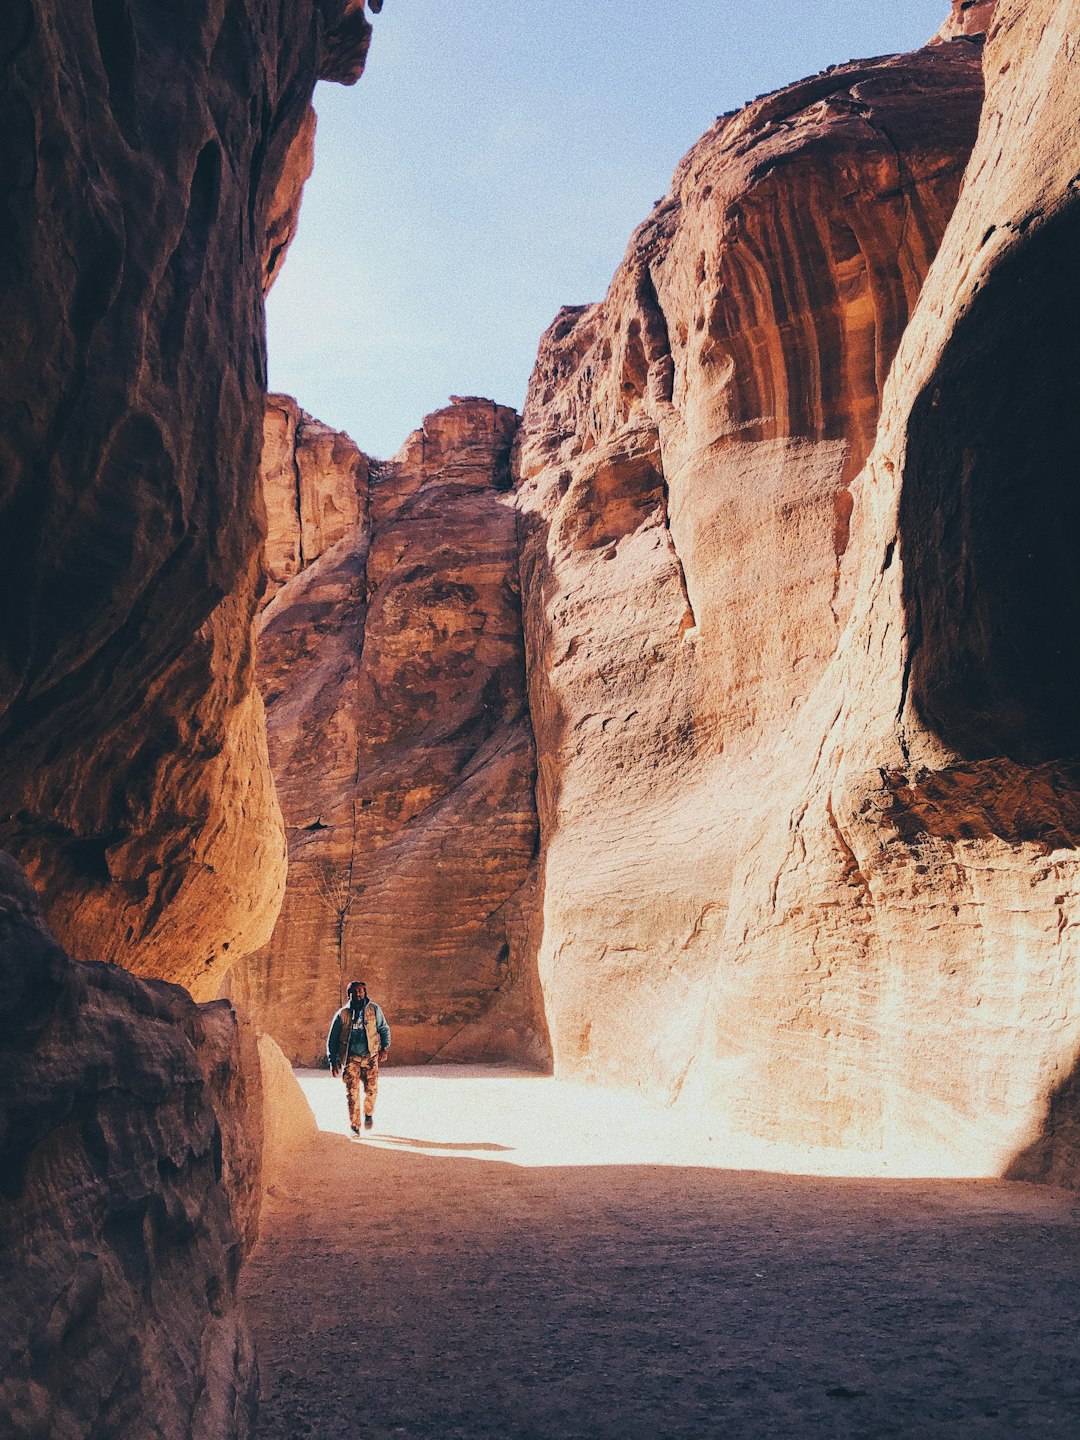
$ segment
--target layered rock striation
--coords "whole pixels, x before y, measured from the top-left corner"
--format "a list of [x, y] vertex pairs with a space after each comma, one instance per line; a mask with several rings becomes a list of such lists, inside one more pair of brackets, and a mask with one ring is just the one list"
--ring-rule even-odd
[[391, 463], [368, 462], [347, 438], [313, 422], [282, 397], [270, 398], [263, 474], [271, 523], [267, 554], [272, 577], [284, 581], [260, 620], [260, 679], [267, 704], [271, 755], [289, 835], [290, 885], [271, 944], [231, 972], [227, 990], [299, 1061], [320, 1059], [330, 1018], [352, 976], [362, 976], [391, 1019], [396, 1059], [545, 1059], [546, 1035], [523, 901], [533, 893], [537, 824], [533, 792], [535, 757], [526, 701], [516, 531], [508, 461], [518, 417], [487, 400], [461, 399], [427, 419]]
[[277, 267], [302, 183], [311, 90], [319, 75], [351, 82], [362, 68], [371, 32], [362, 1], [316, 0], [256, 12], [235, 0], [163, 23], [157, 6], [123, 0], [19, 0], [7, 21], [0, 126], [5, 138], [0, 286], [6, 323], [0, 341], [2, 562], [0, 572], [0, 841], [17, 855], [41, 888], [49, 919], [71, 952], [198, 986], [223, 961], [266, 940], [281, 898], [285, 869], [283, 834], [266, 758], [262, 707], [253, 682], [252, 619], [260, 588], [261, 528], [256, 480], [265, 387], [263, 283]]
[[262, 1125], [260, 1075], [253, 1037], [224, 1002], [198, 1007], [178, 986], [138, 980], [114, 965], [76, 963], [64, 954], [42, 921], [35, 894], [9, 856], [0, 856], [0, 1082], [5, 1100], [0, 1130], [0, 1407], [6, 1437], [107, 1435], [114, 1440], [141, 1440], [150, 1433], [174, 1440], [216, 1440], [253, 1435], [257, 1388], [251, 1341], [236, 1297], [240, 1263], [254, 1241], [259, 1211]]
[[546, 892], [539, 963], [558, 1072], [620, 1083], [633, 1064], [641, 1014], [657, 1017], [647, 1080], [722, 1126], [776, 1139], [876, 1152], [906, 1171], [998, 1172], [1076, 1182], [1076, 1022], [1076, 688], [1068, 661], [1078, 596], [1067, 544], [1073, 506], [1070, 418], [1078, 412], [1075, 254], [1077, 150], [1076, 4], [998, 5], [984, 50], [988, 95], [969, 164], [981, 91], [979, 43], [960, 37], [909, 56], [838, 69], [723, 118], [680, 167], [672, 192], [638, 232], [603, 304], [561, 313], [542, 345], [519, 444], [525, 614]]
[[254, 685], [253, 620], [262, 585], [262, 517], [256, 477], [265, 393], [263, 287], [276, 272], [293, 227], [312, 133], [310, 95], [319, 76], [351, 83], [362, 69], [371, 32], [362, 0], [302, 0], [287, 6], [164, 7], [136, 0], [18, 0], [5, 12], [0, 109], [0, 289], [5, 315], [0, 355], [0, 837], [40, 885], [49, 922], [78, 963], [52, 937], [20, 870], [0, 860], [1, 1229], [0, 1406], [7, 1435], [225, 1440], [253, 1433], [256, 1378], [250, 1343], [235, 1302], [238, 1265], [254, 1237], [260, 1187], [261, 1116], [258, 1047], [227, 1004], [199, 1007], [177, 986], [138, 979], [110, 961], [204, 991], [217, 988], [216, 968], [269, 936], [285, 881], [284, 834], [268, 765], [262, 703]]
[[[730, 910], [766, 813], [779, 803], [784, 767], [809, 768], [820, 740], [799, 721], [837, 648], [853, 603], [840, 575], [850, 543], [853, 481], [872, 446], [888, 370], [954, 206], [978, 120], [982, 91], [979, 46], [962, 40], [903, 56], [839, 67], [720, 119], [679, 166], [671, 191], [637, 233], [603, 303], [562, 313], [543, 340], [526, 407], [518, 451], [526, 627], [546, 882], [540, 966], [559, 1073], [620, 1081], [640, 1044], [641, 1015], [654, 1013], [662, 1040], [649, 1055], [648, 1085], [678, 1095], [707, 1035], [728, 1026], [733, 1054], [790, 1123], [777, 1131], [833, 1144], [839, 1132], [818, 1124], [813, 1096], [802, 1106], [751, 1058], [763, 1032], [772, 1036], [793, 994], [788, 976], [731, 1005], [724, 990], [742, 972], [743, 939]], [[755, 1128], [755, 1106], [723, 1087], [730, 1056], [714, 1054], [709, 1110]], [[828, 1028], [827, 1007], [815, 1007], [813, 1024]], [[826, 952], [825, 933], [804, 942]]]

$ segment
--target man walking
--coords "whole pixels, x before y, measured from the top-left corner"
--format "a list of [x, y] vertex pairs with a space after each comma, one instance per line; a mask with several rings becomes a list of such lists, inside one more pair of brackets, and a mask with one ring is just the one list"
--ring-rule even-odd
[[364, 1090], [363, 1123], [365, 1128], [371, 1129], [378, 1086], [378, 1066], [386, 1057], [391, 1041], [390, 1029], [380, 1006], [368, 998], [364, 981], [353, 980], [348, 987], [348, 1003], [336, 1014], [327, 1040], [327, 1054], [333, 1076], [344, 1075], [351, 1129], [354, 1135], [359, 1135], [361, 1129], [360, 1086]]

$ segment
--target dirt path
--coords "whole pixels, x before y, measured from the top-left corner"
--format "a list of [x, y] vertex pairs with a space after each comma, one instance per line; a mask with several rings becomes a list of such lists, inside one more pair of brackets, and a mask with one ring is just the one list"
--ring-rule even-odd
[[[297, 1149], [267, 1201], [260, 1244], [244, 1280], [263, 1371], [261, 1440], [373, 1436], [625, 1440], [629, 1437], [808, 1437], [1080, 1435], [1080, 1368], [1076, 1363], [1080, 1289], [1080, 1214], [1075, 1197], [1034, 1187], [987, 1182], [812, 1178], [671, 1164], [662, 1115], [538, 1080], [446, 1079], [388, 1072], [379, 1101], [379, 1139], [361, 1142], [330, 1132]], [[304, 1084], [324, 1124], [344, 1129], [340, 1083], [312, 1076]], [[584, 1154], [619, 1162], [582, 1165]]]

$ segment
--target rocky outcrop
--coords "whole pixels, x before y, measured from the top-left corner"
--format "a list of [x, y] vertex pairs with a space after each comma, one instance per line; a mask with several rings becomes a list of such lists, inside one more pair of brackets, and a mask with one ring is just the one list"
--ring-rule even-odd
[[[859, 599], [847, 634], [806, 723], [822, 736], [820, 759], [799, 797], [787, 843], [812, 861], [802, 872], [799, 920], [790, 914], [782, 876], [769, 926], [771, 962], [788, 969], [794, 928], [819, 923], [830, 898], [848, 898], [833, 915], [863, 914], [867, 929], [847, 954], [862, 973], [867, 1029], [834, 1033], [833, 1056], [880, 1078], [861, 1089], [860, 1106], [891, 1144], [961, 1156], [1018, 1175], [1078, 1182], [1075, 1066], [1080, 1030], [1076, 1017], [1078, 753], [1076, 686], [1068, 663], [1080, 602], [1076, 571], [1063, 540], [1075, 520], [1073, 416], [1080, 405], [1080, 304], [1073, 258], [1080, 228], [1077, 36], [1080, 5], [999, 3], [985, 54], [987, 102], [961, 198], [894, 365], [875, 451], [857, 487], [858, 557], [849, 579]], [[860, 903], [838, 880], [843, 870], [864, 888]], [[844, 701], [823, 724], [827, 691]], [[762, 962], [760, 942], [747, 957], [750, 971]]]
[[996, 0], [952, 0], [951, 12], [935, 39], [942, 42], [962, 36], [983, 36], [989, 28], [995, 10]]
[[30, 886], [9, 857], [0, 856], [0, 1081], [5, 1099], [0, 1132], [0, 1407], [6, 1437], [106, 1435], [113, 1440], [139, 1440], [151, 1433], [175, 1440], [214, 1440], [252, 1435], [257, 1387], [251, 1343], [237, 1303], [240, 1260], [254, 1242], [260, 1193], [261, 1107], [259, 1068], [252, 1034], [223, 1002], [197, 1007], [179, 987], [135, 978], [118, 967], [71, 962], [46, 929]]
[[262, 603], [267, 604], [281, 587], [359, 525], [367, 503], [368, 460], [349, 437], [313, 419], [290, 397], [274, 393], [267, 398], [260, 476], [267, 517], [265, 552], [267, 587]]
[[1073, 514], [1071, 416], [1077, 411], [1077, 292], [1072, 267], [1078, 218], [1076, 4], [1000, 5], [984, 58], [989, 93], [961, 197], [893, 366], [874, 452], [856, 487], [852, 543], [841, 581], [851, 616], [834, 658], [786, 735], [728, 904], [724, 943], [730, 958], [714, 979], [702, 1053], [690, 1083], [703, 1098], [759, 1132], [816, 1135], [827, 1143], [880, 1148], [908, 1167], [948, 1166], [1078, 1181], [1074, 1065], [1080, 1038], [1075, 1012], [1078, 778], [1075, 685], [1066, 663], [1080, 600], [1073, 563], [1060, 548]]
[[309, 105], [303, 121], [289, 147], [275, 188], [268, 215], [264, 248], [264, 290], [268, 292], [279, 273], [296, 232], [303, 189], [313, 170], [317, 117], [313, 106]]
[[[840, 67], [720, 119], [679, 166], [669, 195], [637, 233], [603, 303], [561, 315], [545, 337], [530, 388], [519, 447], [519, 500], [526, 523], [523, 576], [532, 712], [539, 754], [539, 805], [546, 883], [540, 965], [558, 1072], [618, 1082], [634, 1071], [642, 1013], [655, 1012], [663, 1038], [650, 1053], [648, 1085], [678, 1094], [709, 1027], [770, 1029], [786, 980], [739, 1012], [722, 1003], [722, 985], [740, 972], [741, 938], [731, 933], [730, 903], [787, 756], [796, 768], [814, 763], [793, 723], [821, 681], [851, 608], [839, 571], [849, 545], [852, 482], [872, 445], [887, 370], [953, 208], [982, 98], [978, 48], [965, 41], [904, 56]], [[801, 1139], [828, 1137], [793, 1106], [789, 1124]], [[751, 1121], [743, 1100], [726, 1102], [720, 1083], [709, 1107]], [[773, 1078], [754, 1074], [766, 1095], [777, 1090]], [[718, 1055], [711, 1075], [727, 1074]]]
[[[526, 706], [515, 514], [508, 465], [517, 416], [485, 399], [461, 399], [427, 419], [392, 463], [367, 462], [347, 438], [318, 425], [280, 397], [271, 398], [263, 472], [272, 524], [268, 544], [271, 572], [285, 581], [260, 620], [260, 677], [268, 709], [271, 755], [289, 835], [290, 886], [272, 942], [230, 974], [227, 989], [294, 1058], [309, 1064], [321, 1057], [330, 1018], [353, 975], [362, 975], [391, 1018], [396, 1059], [545, 1058], [546, 1036], [522, 903], [533, 882], [536, 839], [533, 742]], [[334, 543], [355, 502], [361, 517]]]
[[0, 569], [0, 842], [16, 853], [41, 887], [49, 919], [70, 951], [205, 988], [222, 960], [261, 944], [270, 932], [284, 884], [284, 841], [267, 762], [261, 703], [253, 685], [252, 619], [261, 583], [256, 477], [265, 385], [262, 285], [277, 263], [299, 190], [311, 90], [319, 74], [351, 82], [362, 68], [370, 32], [362, 1], [312, 0], [255, 13], [236, 0], [161, 25], [156, 8], [123, 0], [20, 0], [6, 23], [0, 121], [5, 148], [0, 284], [5, 320], [0, 356], [3, 403]]

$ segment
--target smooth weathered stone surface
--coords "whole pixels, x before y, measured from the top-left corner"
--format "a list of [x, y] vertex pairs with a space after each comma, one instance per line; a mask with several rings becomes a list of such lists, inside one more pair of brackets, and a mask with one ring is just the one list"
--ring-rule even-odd
[[[526, 707], [515, 510], [507, 489], [516, 414], [485, 399], [462, 399], [428, 418], [392, 463], [369, 463], [347, 438], [311, 421], [281, 397], [271, 397], [264, 465], [273, 574], [305, 567], [278, 590], [260, 625], [260, 678], [268, 708], [271, 756], [290, 838], [290, 885], [270, 946], [233, 970], [226, 988], [295, 1059], [311, 1064], [322, 1056], [328, 1023], [349, 979], [360, 974], [389, 1015], [398, 1060], [501, 1058], [543, 1062], [548, 1052], [533, 955], [521, 904], [533, 886], [536, 839], [533, 743]], [[334, 540], [356, 496], [361, 518], [335, 545]]]
[[[822, 696], [841, 699], [826, 673], [850, 621], [852, 483], [872, 446], [889, 366], [952, 211], [977, 122], [981, 96], [980, 47], [965, 39], [905, 56], [840, 67], [721, 119], [679, 166], [671, 192], [639, 230], [603, 304], [562, 314], [544, 339], [526, 407], [518, 459], [526, 531], [523, 570], [532, 713], [538, 747], [545, 886], [540, 967], [558, 1072], [619, 1084], [634, 1080], [704, 1107], [721, 1124], [805, 1142], [871, 1148], [896, 1142], [881, 1129], [883, 1003], [887, 962], [865, 962], [869, 909], [843, 838], [827, 828], [816, 841], [820, 854], [839, 857], [836, 886], [815, 920], [798, 919], [807, 897], [766, 886], [750, 926], [746, 892], [801, 861], [799, 827], [789, 828], [786, 788], [814, 772], [823, 734], [807, 718]], [[665, 1039], [650, 1049], [647, 1074], [633, 1075], [644, 1015]], [[901, 1024], [895, 1044], [917, 1043]]]
[[[559, 1073], [654, 1086], [738, 1132], [893, 1156], [899, 1167], [1076, 1179], [1076, 1000], [1077, 686], [1070, 663], [1080, 600], [1068, 547], [1076, 501], [1071, 417], [1078, 413], [1077, 218], [1077, 4], [999, 4], [984, 57], [990, 92], [958, 207], [952, 210], [979, 106], [978, 43], [963, 38], [905, 57], [834, 70], [722, 120], [681, 165], [672, 192], [638, 233], [603, 305], [561, 314], [542, 345], [520, 439], [525, 609], [545, 880], [540, 968]], [[652, 1015], [664, 1039], [635, 1078], [642, 1015]]]

